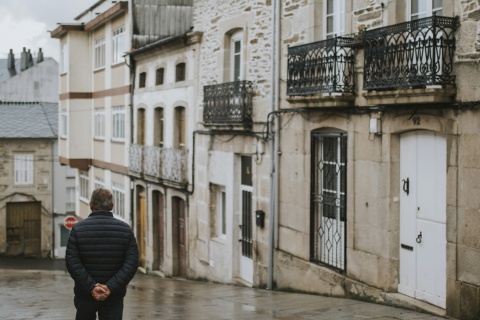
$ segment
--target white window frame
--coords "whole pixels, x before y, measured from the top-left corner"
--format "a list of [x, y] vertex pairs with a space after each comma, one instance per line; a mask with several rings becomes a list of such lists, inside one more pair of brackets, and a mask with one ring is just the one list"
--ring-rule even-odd
[[80, 171], [79, 176], [79, 181], [80, 189], [79, 187], [80, 193], [80, 199], [84, 202], [89, 203], [90, 189], [89, 183], [90, 183], [88, 172], [84, 171]]
[[[239, 81], [244, 79], [244, 60], [243, 51], [244, 47], [243, 38], [243, 31], [239, 31], [234, 33], [231, 37], [230, 42], [230, 81], [234, 82], [235, 81]], [[239, 69], [239, 74], [237, 78], [235, 76], [236, 65], [237, 57], [239, 58], [239, 63], [238, 67]], [[240, 47], [239, 51], [235, 51], [235, 44], [240, 42]]]
[[95, 109], [94, 120], [94, 138], [97, 139], [105, 139], [105, 111], [102, 107], [102, 109]]
[[66, 200], [65, 204], [66, 212], [74, 212], [76, 209], [76, 200], [75, 202], [76, 194], [76, 188], [74, 187], [66, 187]]
[[105, 188], [105, 182], [103, 178], [101, 177], [95, 176], [94, 187], [94, 189], [101, 188]]
[[67, 138], [68, 134], [68, 114], [66, 109], [61, 109], [60, 118], [60, 137], [63, 138]]
[[123, 62], [123, 60], [122, 60], [125, 50], [125, 26], [121, 26], [113, 31], [112, 36], [112, 64], [117, 64]]
[[[345, 34], [345, 0], [332, 0], [333, 9], [333, 13], [327, 13], [328, 3], [329, 0], [325, 0], [323, 9], [324, 15], [324, 20], [323, 18], [324, 23], [323, 27], [324, 31], [324, 39], [332, 38], [336, 36], [340, 36]], [[328, 18], [333, 18], [333, 30], [327, 30], [328, 26]]]
[[33, 176], [34, 157], [33, 154], [28, 154], [20, 153], [14, 155], [14, 185], [32, 185], [34, 181]]
[[114, 205], [113, 212], [119, 216], [123, 219], [126, 219], [125, 214], [125, 189], [123, 184], [112, 182], [112, 193]]
[[101, 37], [95, 40], [94, 51], [94, 68], [95, 70], [104, 68], [105, 66], [105, 54], [106, 48], [105, 37]]
[[[433, 16], [433, 13], [437, 13], [439, 15], [443, 15], [443, 0], [442, 2], [442, 6], [434, 8], [433, 5], [433, 1], [435, 0], [411, 0], [407, 1], [407, 21], [411, 21], [414, 20], [428, 17]], [[419, 11], [414, 14], [412, 14], [412, 7], [413, 9], [412, 2], [414, 1], [418, 2], [418, 5]]]
[[125, 139], [125, 107], [123, 106], [114, 106], [112, 109], [112, 140], [115, 141], [124, 141]]

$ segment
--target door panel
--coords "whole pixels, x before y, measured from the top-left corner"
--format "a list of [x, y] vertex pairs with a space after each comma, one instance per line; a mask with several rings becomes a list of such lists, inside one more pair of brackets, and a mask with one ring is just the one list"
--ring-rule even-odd
[[397, 291], [445, 308], [446, 290], [446, 149], [446, 138], [432, 132], [422, 131], [416, 131], [402, 135], [400, 142], [400, 177], [401, 181], [400, 198], [400, 279]]
[[40, 215], [41, 206], [41, 202], [19, 202], [15, 203], [7, 203], [7, 256], [19, 256], [17, 255], [41, 257], [41, 213]]

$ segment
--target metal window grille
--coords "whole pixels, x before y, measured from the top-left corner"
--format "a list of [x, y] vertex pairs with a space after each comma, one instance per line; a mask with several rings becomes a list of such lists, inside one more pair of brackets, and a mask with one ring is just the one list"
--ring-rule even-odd
[[242, 255], [249, 258], [252, 258], [253, 245], [252, 236], [252, 192], [250, 191], [242, 190], [242, 217], [241, 234], [241, 238], [240, 240], [242, 249]]

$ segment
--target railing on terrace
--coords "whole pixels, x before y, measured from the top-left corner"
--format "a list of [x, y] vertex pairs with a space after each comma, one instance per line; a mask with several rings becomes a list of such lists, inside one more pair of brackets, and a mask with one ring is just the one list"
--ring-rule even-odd
[[432, 85], [455, 85], [455, 77], [452, 73], [455, 47], [455, 32], [458, 23], [456, 18], [433, 16], [425, 18], [377, 29], [365, 32], [365, 46], [364, 89], [368, 90], [377, 89], [386, 89], [408, 87], [422, 87]]
[[136, 173], [142, 173], [143, 171], [143, 155], [144, 145], [130, 144], [129, 151], [129, 170]]
[[288, 48], [288, 64], [287, 95], [292, 96], [301, 96], [325, 93], [354, 93], [354, 70], [355, 58], [352, 46], [355, 42], [354, 37], [336, 37], [330, 39]]
[[187, 180], [187, 151], [170, 148], [163, 148], [152, 146], [146, 146], [144, 153], [144, 174], [156, 177], [160, 179], [172, 181], [180, 183], [185, 183]]
[[227, 124], [250, 125], [252, 122], [252, 104], [253, 86], [251, 81], [236, 81], [234, 82], [225, 83], [214, 85], [209, 85], [204, 87], [204, 106], [203, 119], [205, 124]]

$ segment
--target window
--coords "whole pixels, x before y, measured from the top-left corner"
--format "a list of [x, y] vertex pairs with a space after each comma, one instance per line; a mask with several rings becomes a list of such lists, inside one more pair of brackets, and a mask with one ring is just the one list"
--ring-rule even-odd
[[312, 194], [311, 239], [311, 259], [316, 262], [328, 265], [341, 270], [345, 270], [345, 262], [346, 252], [345, 248], [346, 222], [346, 164], [347, 137], [341, 133], [326, 133], [322, 131], [314, 131], [312, 134]]
[[112, 136], [113, 140], [119, 140], [123, 141], [125, 138], [125, 110], [124, 106], [115, 106], [114, 108], [113, 106], [112, 117]]
[[124, 48], [125, 44], [125, 26], [122, 26], [113, 31], [112, 40], [112, 64], [114, 64], [119, 63], [123, 61]]
[[178, 63], [176, 66], [176, 82], [185, 81], [186, 77], [186, 64], [184, 63]]
[[94, 133], [94, 137], [98, 139], [104, 139], [105, 137], [105, 113], [104, 109], [97, 109], [95, 110]]
[[185, 108], [183, 107], [176, 107], [175, 110], [175, 117], [174, 121], [175, 125], [174, 138], [174, 148], [181, 150], [185, 150], [186, 149], [185, 122]]
[[443, 10], [442, 6], [443, 6], [442, 0], [411, 0], [410, 7], [410, 20], [414, 20], [424, 18], [431, 16], [435, 14], [440, 16], [443, 15]]
[[141, 108], [140, 107], [137, 111], [137, 144], [141, 145], [145, 145], [145, 144], [146, 134], [145, 136], [146, 126], [145, 109]]
[[231, 81], [239, 81], [243, 79], [243, 53], [242, 49], [243, 45], [243, 32], [236, 32], [231, 36], [230, 51], [231, 55], [230, 57]]
[[95, 41], [94, 50], [94, 68], [97, 69], [103, 68], [105, 65], [105, 38], [103, 37], [101, 38], [100, 38]]
[[164, 68], [158, 68], [156, 71], [156, 85], [163, 85], [164, 83]]
[[66, 138], [67, 136], [67, 126], [68, 120], [66, 108], [61, 110], [60, 119], [60, 135], [62, 138]]
[[145, 88], [146, 84], [146, 72], [143, 72], [139, 74], [139, 88]]
[[325, 38], [331, 38], [345, 34], [345, 0], [326, 0], [324, 2], [325, 6], [324, 10], [325, 14], [325, 27], [324, 25], [325, 33]]
[[66, 212], [74, 212], [75, 210], [76, 205], [75, 200], [75, 191], [76, 193], [75, 187], [67, 187], [66, 190]]
[[89, 202], [90, 191], [89, 190], [89, 181], [88, 172], [84, 171], [80, 171], [80, 199], [86, 202]]
[[95, 177], [94, 189], [101, 188], [105, 188], [105, 183], [103, 178], [96, 176]]
[[114, 204], [114, 210], [113, 208], [114, 213], [125, 219], [125, 195], [124, 188], [123, 184], [112, 182], [112, 192]]
[[163, 108], [157, 107], [159, 108], [155, 108], [154, 115], [154, 146], [160, 147], [164, 147], [164, 113]]
[[14, 159], [14, 177], [15, 175], [14, 181], [15, 185], [26, 185], [33, 184], [33, 154], [15, 154]]
[[226, 195], [224, 186], [215, 185], [211, 185], [212, 202], [211, 221], [211, 237], [226, 237], [226, 220], [227, 216], [226, 205]]

